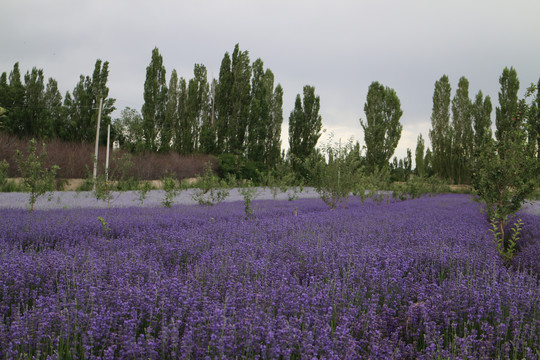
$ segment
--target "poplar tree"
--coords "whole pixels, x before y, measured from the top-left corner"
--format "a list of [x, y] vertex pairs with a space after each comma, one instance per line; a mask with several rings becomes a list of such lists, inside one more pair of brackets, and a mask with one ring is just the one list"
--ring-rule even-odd
[[450, 178], [451, 174], [451, 153], [452, 137], [450, 125], [450, 111], [451, 87], [447, 76], [443, 75], [439, 80], [435, 82], [435, 87], [433, 97], [433, 105], [431, 118], [432, 128], [429, 133], [432, 146], [431, 158], [433, 171], [437, 175], [444, 178]]
[[248, 127], [247, 156], [249, 160], [262, 163], [264, 161], [265, 147], [265, 140], [267, 137], [270, 124], [270, 110], [272, 98], [273, 84], [274, 76], [269, 70], [265, 73], [263, 66], [263, 61], [259, 58], [253, 63], [252, 68], [253, 74], [252, 78], [250, 110]]
[[153, 49], [151, 61], [146, 70], [146, 78], [144, 86], [144, 103], [142, 107], [143, 125], [144, 136], [147, 150], [156, 151], [160, 148], [160, 137], [165, 119], [167, 96], [166, 71], [163, 63], [163, 59], [157, 47]]
[[[7, 118], [5, 121], [5, 127], [9, 133], [19, 136], [24, 136], [24, 109], [25, 89], [21, 79], [21, 73], [19, 67], [19, 63], [14, 63], [13, 69], [9, 75], [9, 84], [7, 87], [7, 93], [2, 105], [7, 111]], [[4, 83], [5, 80], [1, 81]]]
[[35, 67], [30, 71], [28, 71], [24, 77], [25, 89], [24, 116], [23, 131], [24, 135], [40, 139], [52, 136], [52, 127], [47, 118], [46, 119], [45, 96], [45, 88], [43, 70]]
[[389, 161], [393, 154], [401, 136], [402, 127], [400, 120], [403, 113], [398, 96], [394, 90], [377, 82], [372, 82], [368, 90], [367, 99], [364, 107], [364, 111], [366, 115], [366, 123], [360, 118], [360, 123], [364, 131], [364, 138], [366, 145], [366, 160], [369, 171], [379, 170], [388, 166]]
[[270, 110], [270, 121], [268, 129], [268, 133], [265, 142], [265, 163], [269, 169], [273, 168], [277, 165], [281, 158], [280, 151], [281, 153], [281, 132], [283, 120], [283, 112], [282, 108], [283, 102], [283, 88], [279, 83], [274, 90], [272, 96], [272, 100]]
[[175, 124], [175, 138], [174, 147], [175, 151], [180, 154], [184, 154], [184, 123], [188, 113], [187, 108], [187, 101], [188, 97], [187, 84], [185, 78], [181, 77], [178, 83], [178, 111], [177, 109], [178, 115], [177, 124]]
[[179, 121], [178, 106], [178, 76], [176, 70], [173, 69], [169, 82], [167, 97], [165, 119], [161, 134], [161, 146], [160, 150], [163, 152], [167, 152], [170, 150], [172, 143], [175, 139], [176, 130], [175, 128]]
[[453, 176], [459, 184], [469, 181], [470, 174], [468, 170], [469, 162], [472, 156], [474, 136], [472, 126], [471, 107], [472, 105], [469, 96], [469, 82], [465, 77], [461, 77], [458, 83], [458, 87], [455, 95], [452, 101], [452, 109], [453, 147], [452, 151], [453, 159], [453, 166], [454, 172]]
[[209, 102], [209, 85], [207, 81], [207, 72], [205, 66], [200, 64], [195, 64], [194, 69], [194, 77], [188, 82], [187, 95], [186, 112], [181, 122], [183, 138], [182, 137], [183, 154], [191, 154], [198, 150], [199, 138], [199, 132], [202, 124], [208, 120], [210, 115]]
[[44, 97], [45, 109], [47, 117], [51, 127], [51, 132], [50, 136], [66, 137], [61, 135], [65, 131], [63, 128], [63, 121], [65, 114], [62, 102], [62, 96], [58, 88], [58, 84], [56, 80], [52, 78], [49, 78], [46, 87]]
[[512, 67], [510, 69], [506, 67], [503, 72], [499, 80], [501, 87], [498, 97], [499, 101], [499, 107], [496, 108], [496, 133], [495, 133], [497, 140], [501, 140], [504, 136], [505, 132], [512, 127], [512, 120], [517, 114], [519, 102], [518, 99], [518, 93], [520, 84], [518, 79], [516, 70]]
[[492, 132], [491, 127], [492, 123], [491, 119], [492, 105], [489, 95], [484, 98], [482, 91], [479, 91], [476, 96], [473, 105], [472, 103], [471, 113], [474, 131], [474, 138], [473, 143], [475, 152], [483, 146], [488, 141], [492, 139]]
[[[101, 119], [102, 125], [110, 123], [110, 114], [115, 110], [114, 106], [115, 100], [108, 97], [109, 91], [107, 85], [109, 71], [108, 68], [109, 63], [98, 59], [95, 64], [94, 71], [92, 77], [81, 75], [79, 81], [75, 87], [71, 95], [66, 94], [64, 101], [67, 116], [64, 121], [66, 130], [64, 140], [73, 141], [73, 140], [91, 142], [95, 141], [96, 127], [99, 110], [99, 98], [103, 100], [101, 115]], [[102, 126], [101, 141], [105, 140], [106, 132], [106, 127]]]
[[423, 139], [422, 134], [420, 134], [417, 139], [417, 143], [415, 153], [416, 175], [420, 177], [424, 177], [425, 176], [424, 155], [425, 144]]
[[230, 55], [227, 51], [222, 59], [219, 76], [219, 80], [216, 86], [215, 111], [216, 111], [216, 121], [217, 153], [224, 153], [230, 151], [230, 146], [228, 136], [229, 135], [228, 131], [232, 114], [231, 99], [233, 80]]
[[303, 100], [299, 93], [296, 98], [294, 108], [291, 112], [289, 119], [289, 152], [293, 169], [298, 174], [307, 179], [308, 171], [303, 165], [305, 160], [314, 153], [316, 144], [321, 135], [322, 123], [322, 118], [319, 113], [320, 107], [320, 97], [315, 95], [315, 87], [307, 85], [303, 87]]
[[250, 86], [251, 70], [249, 56], [247, 51], [240, 51], [238, 43], [236, 45], [232, 55], [232, 65], [231, 69], [233, 78], [231, 93], [231, 116], [229, 122], [229, 141], [230, 145], [229, 152], [237, 154], [244, 154], [247, 129], [249, 118], [249, 107], [251, 100], [251, 84]]

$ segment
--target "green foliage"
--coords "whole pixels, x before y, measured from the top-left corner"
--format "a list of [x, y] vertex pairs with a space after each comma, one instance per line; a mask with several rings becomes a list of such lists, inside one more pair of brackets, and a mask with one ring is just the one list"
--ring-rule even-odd
[[133, 165], [132, 156], [129, 154], [124, 154], [120, 157], [116, 157], [114, 153], [111, 159], [110, 169], [106, 169], [104, 173], [99, 175], [94, 179], [89, 179], [89, 184], [91, 184], [95, 196], [97, 200], [106, 201], [109, 209], [111, 201], [114, 199], [114, 190], [118, 190], [120, 191], [130, 189], [133, 187], [134, 180], [128, 177], [129, 172]]
[[333, 142], [333, 135], [331, 135], [327, 144], [323, 147], [322, 151], [327, 157], [327, 161], [322, 160], [316, 164], [314, 172], [315, 187], [324, 203], [333, 210], [341, 205], [345, 208], [349, 195], [354, 191], [358, 181], [359, 163], [356, 157], [350, 156], [354, 150], [352, 137], [343, 147], [340, 140], [339, 144]]
[[106, 173], [99, 175], [94, 179], [93, 184], [93, 191], [96, 198], [98, 200], [106, 201], [108, 209], [113, 198], [113, 185], [112, 181], [109, 181], [108, 176], [106, 171]]
[[498, 121], [498, 138], [495, 142], [492, 138], [479, 150], [474, 161], [473, 176], [473, 186], [479, 198], [485, 204], [488, 217], [498, 225], [498, 234], [502, 251], [508, 251], [510, 246], [505, 235], [505, 228], [508, 217], [516, 213], [534, 190], [539, 170], [539, 165], [528, 149], [527, 138], [526, 117], [530, 115], [530, 109], [526, 100], [535, 90], [533, 85], [529, 90], [525, 99], [520, 100], [516, 112], [510, 121]]
[[490, 223], [492, 227], [490, 230], [494, 237], [493, 241], [497, 248], [497, 250], [500, 256], [507, 260], [512, 260], [515, 255], [517, 249], [517, 245], [521, 232], [523, 225], [522, 219], [517, 219], [513, 226], [511, 230], [512, 232], [511, 236], [505, 238], [504, 229], [500, 227], [507, 223], [508, 219], [508, 216], [502, 217], [496, 214], [495, 214]]
[[416, 175], [420, 177], [424, 177], [426, 174], [425, 164], [424, 157], [425, 144], [423, 139], [422, 134], [420, 134], [417, 139], [417, 144], [415, 152], [415, 159], [416, 167], [415, 171]]
[[100, 223], [102, 227], [104, 233], [108, 235], [111, 230], [108, 223], [103, 217], [99, 216], [97, 219]]
[[212, 206], [225, 200], [229, 196], [228, 184], [215, 175], [210, 164], [206, 164], [203, 174], [197, 178], [197, 188], [193, 194], [192, 199], [201, 205]]
[[142, 108], [143, 126], [143, 131], [146, 149], [152, 151], [157, 151], [159, 148], [159, 134], [163, 127], [165, 119], [167, 96], [166, 71], [163, 65], [163, 59], [157, 47], [153, 49], [150, 63], [146, 70], [146, 79], [144, 85], [144, 103]]
[[322, 118], [319, 113], [320, 107], [320, 97], [315, 95], [315, 87], [305, 85], [303, 91], [303, 100], [298, 93], [295, 103], [294, 108], [289, 117], [289, 145], [290, 143], [289, 155], [293, 170], [298, 175], [307, 180], [310, 172], [304, 165], [304, 161], [315, 153], [315, 147], [321, 135], [322, 123]]
[[252, 202], [256, 197], [258, 194], [258, 190], [254, 187], [252, 182], [248, 180], [244, 186], [240, 188], [239, 189], [239, 193], [243, 196], [245, 211], [245, 219], [247, 220], [251, 218], [253, 218], [254, 211], [251, 206]]
[[176, 180], [171, 176], [166, 174], [161, 180], [162, 181], [164, 193], [164, 197], [161, 203], [165, 207], [169, 208], [173, 205], [174, 199], [177, 195], [179, 191], [179, 189]]
[[152, 186], [150, 182], [146, 181], [142, 181], [141, 183], [140, 181], [138, 188], [136, 192], [138, 197], [139, 202], [140, 200], [140, 205], [143, 205], [143, 203], [149, 191], [152, 190]]
[[137, 110], [127, 107], [121, 112], [120, 118], [116, 119], [113, 125], [115, 135], [122, 149], [132, 152], [141, 152], [145, 149], [143, 127], [143, 118]]
[[367, 197], [371, 197], [377, 204], [388, 198], [389, 192], [387, 191], [391, 189], [390, 173], [388, 165], [380, 168], [375, 168], [374, 171], [367, 175], [362, 176], [358, 182], [355, 194], [359, 196], [363, 203]]
[[[96, 127], [99, 111], [100, 98], [102, 99], [101, 124], [111, 124], [110, 115], [115, 109], [114, 104], [116, 100], [108, 97], [109, 91], [107, 84], [109, 72], [109, 63], [98, 59], [95, 64], [92, 77], [81, 75], [79, 81], [73, 90], [71, 94], [67, 93], [64, 102], [65, 112], [61, 124], [57, 124], [57, 132], [61, 139], [67, 141], [79, 141], [94, 142], [96, 134]], [[100, 142], [105, 141], [106, 134], [105, 131], [106, 127], [102, 126], [103, 131], [100, 134]]]
[[445, 179], [449, 179], [451, 175], [451, 157], [452, 131], [450, 123], [450, 116], [451, 88], [448, 76], [444, 75], [435, 83], [433, 98], [433, 105], [431, 119], [432, 128], [429, 132], [432, 147], [431, 156], [431, 161], [433, 170], [436, 175]]
[[457, 184], [469, 183], [470, 177], [469, 164], [472, 156], [474, 136], [473, 134], [471, 110], [472, 104], [469, 98], [469, 81], [464, 77], [460, 77], [457, 90], [452, 102], [452, 148], [451, 152], [452, 156], [452, 177]]
[[400, 119], [403, 113], [398, 96], [394, 90], [377, 82], [373, 82], [368, 89], [367, 99], [364, 107], [364, 111], [367, 119], [365, 123], [360, 119], [360, 123], [364, 131], [364, 138], [366, 145], [366, 162], [369, 171], [386, 166], [394, 152], [401, 136], [402, 126], [400, 123]]
[[24, 188], [30, 195], [29, 201], [30, 211], [32, 212], [34, 208], [34, 205], [39, 197], [50, 191], [53, 191], [55, 187], [55, 177], [59, 167], [55, 165], [48, 169], [44, 167], [47, 157], [44, 143], [40, 154], [38, 154], [36, 142], [33, 138], [29, 143], [28, 152], [25, 157], [20, 151], [16, 150], [16, 159], [17, 165], [23, 179], [22, 183]]
[[2, 160], [1, 162], [0, 160], [0, 190], [2, 190], [6, 187], [7, 183], [8, 174], [9, 164], [6, 160]]

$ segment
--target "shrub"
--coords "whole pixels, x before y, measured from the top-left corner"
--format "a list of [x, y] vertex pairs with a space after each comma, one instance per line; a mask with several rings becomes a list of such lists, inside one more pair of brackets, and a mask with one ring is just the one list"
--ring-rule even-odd
[[16, 159], [19, 171], [23, 178], [22, 183], [25, 191], [29, 192], [30, 196], [29, 200], [30, 212], [34, 210], [34, 205], [39, 197], [50, 191], [54, 191], [56, 173], [60, 167], [54, 165], [48, 169], [45, 166], [45, 162], [47, 158], [47, 154], [45, 150], [45, 144], [42, 144], [42, 149], [40, 154], [38, 154], [36, 142], [33, 138], [29, 143], [27, 155], [25, 157], [20, 151], [16, 150]]
[[[228, 185], [225, 180], [220, 180], [218, 176], [215, 175], [211, 167], [208, 163], [202, 176], [198, 177], [197, 182], [197, 188], [192, 196], [192, 199], [201, 205], [212, 206], [225, 200], [229, 194]], [[230, 172], [228, 176], [232, 176]]]
[[351, 153], [353, 148], [352, 138], [343, 148], [340, 143], [332, 143], [332, 134], [328, 143], [322, 150], [327, 157], [327, 161], [321, 161], [316, 164], [313, 176], [315, 183], [315, 187], [324, 203], [330, 207], [330, 209], [334, 209], [341, 204], [344, 208], [349, 196], [354, 189], [358, 181], [359, 164], [354, 157], [349, 157], [349, 153]]

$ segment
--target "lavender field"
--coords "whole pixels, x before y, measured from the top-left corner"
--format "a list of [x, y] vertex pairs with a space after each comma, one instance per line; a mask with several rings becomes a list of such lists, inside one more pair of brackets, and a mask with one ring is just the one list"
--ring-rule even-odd
[[0, 209], [0, 359], [174, 359], [178, 358], [285, 359], [538, 359], [540, 355], [540, 216], [519, 213], [524, 222], [520, 252], [512, 266], [503, 263], [493, 244], [488, 222], [467, 195], [440, 195], [408, 201], [378, 204], [351, 199], [346, 209], [329, 210], [319, 198], [290, 201], [257, 200], [253, 203], [254, 219], [245, 220], [243, 202], [225, 202], [212, 207], [179, 204], [172, 207], [81, 208], [28, 211], [21, 209]]

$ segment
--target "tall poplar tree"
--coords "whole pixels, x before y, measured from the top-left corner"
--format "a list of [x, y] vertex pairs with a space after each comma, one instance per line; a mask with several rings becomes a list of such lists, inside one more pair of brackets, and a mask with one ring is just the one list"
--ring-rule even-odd
[[188, 93], [186, 80], [182, 76], [178, 83], [178, 121], [175, 127], [175, 138], [174, 147], [175, 151], [181, 154], [185, 153], [183, 139], [184, 135], [184, 128], [186, 119], [188, 115], [187, 105]]
[[248, 159], [252, 161], [263, 163], [265, 152], [265, 141], [267, 137], [270, 124], [270, 111], [272, 96], [274, 76], [269, 70], [265, 73], [263, 65], [263, 61], [259, 58], [252, 65], [253, 74], [252, 78], [251, 95], [251, 100], [248, 127], [248, 138], [246, 151]]
[[166, 72], [165, 68], [163, 64], [163, 59], [157, 47], [153, 49], [151, 61], [146, 70], [146, 78], [144, 86], [144, 103], [142, 107], [143, 125], [144, 136], [147, 149], [153, 151], [157, 151], [160, 146], [160, 140], [161, 134], [165, 120], [167, 97]]
[[319, 113], [320, 107], [320, 97], [315, 95], [315, 87], [307, 85], [303, 89], [303, 100], [299, 93], [295, 101], [295, 105], [289, 117], [289, 152], [291, 159], [293, 170], [305, 178], [308, 176], [308, 171], [304, 168], [303, 163], [308, 157], [314, 153], [316, 144], [321, 135], [322, 123], [322, 118]]
[[469, 82], [465, 77], [461, 77], [458, 83], [458, 87], [455, 95], [452, 101], [452, 110], [453, 146], [452, 150], [453, 170], [453, 177], [459, 184], [470, 181], [470, 174], [468, 169], [473, 150], [473, 142], [474, 136], [472, 126], [471, 108], [472, 106], [469, 96]]
[[43, 70], [35, 67], [30, 71], [28, 71], [24, 77], [25, 87], [24, 118], [24, 135], [36, 138], [44, 138], [52, 136], [52, 124], [49, 123], [46, 116], [45, 99], [45, 88]]
[[281, 132], [283, 120], [283, 113], [282, 109], [283, 101], [283, 88], [279, 83], [273, 91], [270, 112], [270, 120], [265, 146], [265, 163], [269, 169], [273, 168], [277, 165], [281, 158], [280, 154], [281, 152]]
[[497, 140], [501, 140], [504, 136], [505, 132], [512, 127], [512, 120], [517, 114], [519, 104], [518, 97], [518, 93], [520, 84], [518, 79], [516, 70], [512, 67], [510, 69], [506, 67], [503, 72], [499, 80], [501, 87], [500, 91], [498, 95], [499, 101], [499, 107], [496, 108], [496, 133], [495, 133]]
[[109, 62], [98, 59], [95, 64], [92, 77], [81, 75], [79, 81], [75, 87], [71, 95], [66, 95], [64, 102], [66, 108], [67, 117], [64, 122], [66, 129], [64, 140], [73, 141], [73, 140], [91, 142], [95, 141], [97, 123], [99, 111], [99, 98], [103, 99], [101, 115], [101, 141], [105, 141], [106, 133], [106, 124], [110, 123], [110, 115], [115, 109], [114, 107], [115, 99], [108, 97], [109, 93], [109, 89], [107, 85], [109, 71], [108, 68]]
[[474, 152], [476, 152], [488, 141], [492, 139], [492, 132], [491, 127], [492, 123], [491, 119], [492, 105], [489, 95], [484, 98], [482, 91], [479, 91], [476, 96], [471, 110], [474, 132]]
[[210, 116], [209, 87], [207, 79], [207, 71], [204, 65], [199, 64], [195, 64], [194, 69], [194, 77], [189, 81], [187, 89], [187, 95], [186, 112], [181, 124], [183, 137], [182, 142], [184, 154], [190, 154], [198, 151], [199, 139], [199, 134], [202, 124], [207, 122]]
[[366, 162], [370, 171], [387, 167], [401, 136], [402, 127], [400, 120], [403, 113], [398, 96], [394, 90], [377, 82], [372, 82], [368, 90], [367, 99], [364, 107], [364, 111], [366, 115], [366, 123], [360, 118], [360, 123], [364, 131], [364, 138], [366, 145]]
[[170, 149], [173, 141], [175, 141], [176, 127], [179, 121], [178, 106], [178, 76], [176, 70], [173, 70], [170, 78], [167, 95], [165, 118], [161, 134], [161, 146], [160, 151], [164, 152], [168, 152]]
[[421, 133], [417, 139], [417, 143], [415, 151], [415, 153], [416, 175], [420, 177], [424, 177], [426, 173], [425, 170], [424, 159], [424, 155], [425, 143]]
[[21, 73], [19, 67], [19, 63], [14, 63], [13, 69], [9, 75], [9, 84], [7, 88], [7, 94], [6, 99], [2, 105], [7, 111], [7, 118], [5, 121], [5, 126], [8, 132], [18, 136], [24, 136], [24, 112], [25, 90], [24, 86], [21, 80]]
[[432, 146], [431, 158], [433, 171], [437, 175], [444, 178], [450, 178], [451, 174], [451, 153], [452, 137], [450, 125], [450, 115], [451, 87], [447, 76], [443, 75], [435, 84], [433, 99], [433, 105], [431, 118], [432, 128], [429, 133]]
[[231, 117], [229, 123], [229, 135], [230, 153], [244, 154], [249, 116], [251, 97], [251, 86], [250, 82], [251, 76], [251, 71], [249, 55], [247, 51], [240, 51], [238, 43], [236, 45], [232, 55], [232, 72], [233, 80], [231, 92]]
[[62, 102], [62, 96], [58, 88], [58, 84], [56, 80], [52, 78], [49, 78], [46, 86], [44, 98], [45, 107], [46, 115], [50, 124], [52, 128], [52, 132], [51, 136], [56, 136], [62, 138], [62, 135], [65, 131], [62, 126], [65, 113]]
[[229, 152], [230, 148], [229, 137], [228, 139], [229, 132], [228, 131], [232, 114], [231, 98], [233, 82], [233, 75], [231, 69], [231, 61], [229, 53], [227, 51], [222, 59], [219, 76], [219, 80], [216, 86], [216, 94], [215, 103], [216, 121], [215, 125], [216, 129], [217, 145], [217, 152], [222, 153]]

